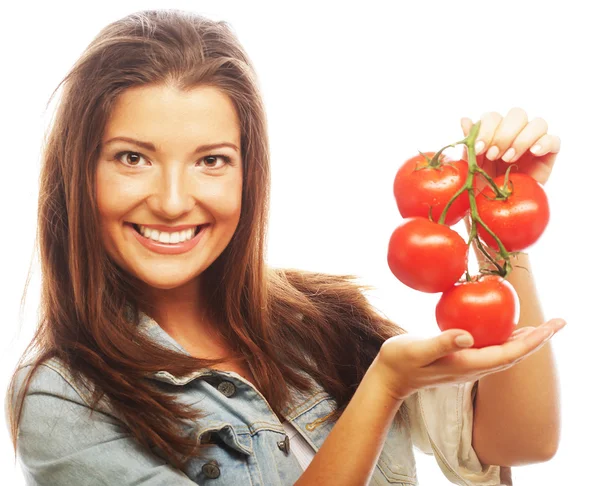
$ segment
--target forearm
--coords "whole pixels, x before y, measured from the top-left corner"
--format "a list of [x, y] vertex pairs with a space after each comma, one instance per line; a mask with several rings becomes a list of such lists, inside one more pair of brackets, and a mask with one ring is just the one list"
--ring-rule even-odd
[[308, 467], [295, 485], [298, 486], [322, 484], [330, 486], [362, 486], [368, 484], [384, 444], [389, 429], [402, 402], [394, 399], [384, 392], [373, 364], [368, 370], [348, 405]]
[[[473, 445], [481, 461], [486, 464], [511, 465], [527, 464], [547, 460], [553, 456], [558, 446], [560, 423], [559, 396], [558, 378], [550, 343], [547, 343], [544, 347], [522, 362], [504, 371], [485, 376], [479, 382], [475, 405], [473, 436]], [[513, 270], [506, 279], [514, 286], [520, 301], [520, 316], [518, 327], [530, 326], [537, 327], [545, 322], [542, 306], [537, 294], [528, 255], [521, 254], [511, 259]], [[478, 253], [478, 259], [483, 262], [483, 256]]]

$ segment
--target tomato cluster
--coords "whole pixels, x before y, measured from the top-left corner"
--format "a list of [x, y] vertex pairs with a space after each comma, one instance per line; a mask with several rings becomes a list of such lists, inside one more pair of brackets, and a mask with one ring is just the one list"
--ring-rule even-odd
[[[388, 265], [393, 274], [405, 285], [422, 292], [442, 294], [436, 308], [436, 320], [440, 329], [460, 328], [469, 331], [473, 336], [477, 348], [505, 342], [513, 332], [519, 317], [519, 300], [514, 288], [505, 278], [510, 270], [506, 265], [511, 252], [522, 251], [537, 242], [549, 222], [549, 209], [547, 196], [541, 184], [526, 174], [510, 173], [491, 179], [477, 164], [473, 154], [471, 163], [446, 157], [440, 152], [424, 152], [409, 159], [399, 168], [394, 181], [394, 196], [401, 215], [404, 219], [391, 236], [388, 249]], [[450, 227], [468, 216], [472, 221], [470, 240], [476, 243], [497, 270], [487, 270], [472, 278], [468, 272], [468, 243]], [[476, 172], [485, 176], [489, 183], [479, 194], [475, 195], [473, 183]], [[499, 254], [497, 262], [489, 253]]]

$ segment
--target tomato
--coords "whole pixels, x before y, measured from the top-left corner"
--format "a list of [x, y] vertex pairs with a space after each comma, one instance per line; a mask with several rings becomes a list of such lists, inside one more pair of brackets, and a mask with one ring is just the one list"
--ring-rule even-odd
[[[432, 207], [432, 218], [437, 222], [445, 206], [452, 197], [465, 184], [468, 173], [468, 163], [464, 160], [452, 160], [442, 154], [440, 158], [442, 165], [437, 169], [429, 167], [415, 171], [416, 168], [425, 167], [429, 164], [423, 155], [416, 156], [406, 161], [397, 172], [394, 182], [394, 194], [399, 211], [403, 218], [420, 216], [428, 219], [430, 206]], [[451, 226], [460, 221], [466, 214], [469, 208], [468, 193], [465, 191], [454, 201], [446, 214], [444, 224]], [[433, 152], [424, 152], [431, 159], [436, 154]]]
[[461, 236], [455, 231], [445, 225], [441, 225], [424, 218], [417, 217], [405, 219], [395, 230], [390, 239], [388, 250], [388, 265], [394, 275], [404, 284], [416, 290], [431, 293], [442, 292], [452, 286], [465, 273], [467, 268], [468, 246]]
[[[504, 200], [489, 200], [485, 197], [495, 198], [495, 193], [489, 185], [480, 193], [476, 197], [476, 204], [479, 215], [482, 220], [499, 239], [509, 252], [524, 250], [534, 244], [543, 233], [549, 221], [549, 205], [547, 196], [542, 185], [528, 175], [519, 173], [511, 173], [508, 178], [512, 183], [512, 193]], [[489, 246], [495, 250], [499, 249], [497, 244], [488, 231], [478, 224], [477, 231], [480, 238]], [[503, 187], [505, 175], [501, 175], [493, 179], [498, 187]], [[511, 188], [510, 182], [507, 188]]]
[[457, 329], [465, 330], [472, 334], [475, 348], [501, 344], [507, 341], [517, 325], [520, 312], [518, 296], [513, 286], [507, 281], [496, 275], [486, 275], [468, 282], [464, 281], [458, 282], [451, 288], [443, 293], [436, 307], [436, 319], [440, 330]]

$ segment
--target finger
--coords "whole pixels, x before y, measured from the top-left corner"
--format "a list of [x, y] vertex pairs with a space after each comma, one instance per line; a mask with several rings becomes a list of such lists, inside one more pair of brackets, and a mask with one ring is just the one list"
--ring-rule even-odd
[[[502, 120], [502, 115], [497, 112], [486, 112], [481, 117], [481, 124], [476, 143], [476, 154], [481, 154], [488, 148], [490, 143], [494, 136], [496, 130]], [[484, 142], [482, 144], [478, 142]]]
[[497, 127], [493, 136], [489, 143], [489, 147], [485, 156], [490, 160], [495, 160], [503, 156], [505, 152], [510, 146], [519, 133], [524, 129], [528, 122], [528, 118], [526, 112], [521, 108], [516, 107], [509, 110], [506, 116], [501, 121]]
[[473, 125], [473, 121], [469, 118], [468, 117], [464, 117], [460, 119], [461, 125], [461, 127], [463, 131], [464, 136], [466, 137], [469, 133]]
[[533, 331], [536, 327], [523, 327], [525, 328], [520, 328], [513, 332], [509, 338], [508, 341], [515, 340], [513, 339], [521, 338]]
[[501, 345], [495, 345], [477, 349], [469, 349], [465, 350], [461, 353], [460, 365], [461, 369], [471, 372], [481, 373], [483, 372], [487, 373], [502, 368], [509, 367], [540, 348], [560, 329], [566, 324], [563, 319], [552, 319], [546, 323], [537, 327], [530, 331], [521, 333], [514, 340], [509, 340]]
[[530, 147], [530, 152], [537, 156], [542, 156], [548, 153], [558, 153], [560, 149], [560, 138], [557, 136], [546, 134], [542, 134], [538, 140]]
[[429, 339], [425, 339], [418, 342], [413, 350], [415, 356], [419, 357], [420, 364], [424, 366], [429, 364], [447, 355], [472, 346], [474, 344], [474, 340], [471, 334], [465, 331], [457, 329], [451, 329], [443, 332], [439, 335]]
[[502, 157], [502, 161], [509, 163], [518, 160], [528, 149], [533, 147], [537, 142], [542, 137], [546, 134], [548, 127], [547, 122], [541, 118], [535, 118], [526, 125], [517, 136]]

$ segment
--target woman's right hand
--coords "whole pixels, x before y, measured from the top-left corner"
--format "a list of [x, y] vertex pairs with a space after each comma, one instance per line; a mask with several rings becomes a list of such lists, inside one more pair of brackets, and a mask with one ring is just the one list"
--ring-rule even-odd
[[[506, 343], [477, 349], [469, 349], [473, 344], [473, 338], [468, 332], [458, 329], [451, 329], [431, 338], [419, 338], [406, 333], [386, 339], [372, 364], [373, 371], [395, 400], [403, 400], [419, 389], [433, 387], [444, 384], [475, 381], [486, 375], [507, 369], [540, 349], [562, 325], [562, 319], [553, 319], [537, 327], [523, 327], [515, 330]], [[464, 338], [462, 345], [455, 340], [459, 336]]]

